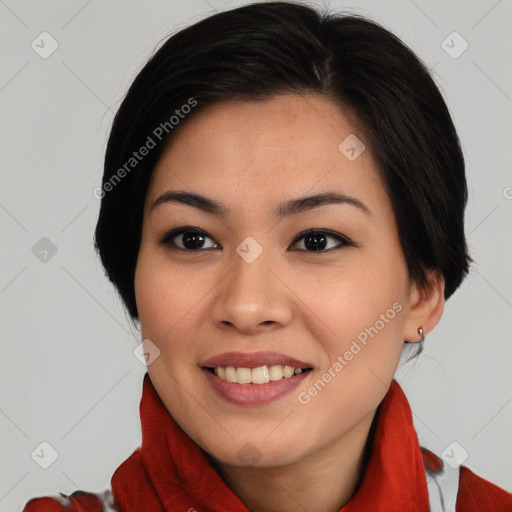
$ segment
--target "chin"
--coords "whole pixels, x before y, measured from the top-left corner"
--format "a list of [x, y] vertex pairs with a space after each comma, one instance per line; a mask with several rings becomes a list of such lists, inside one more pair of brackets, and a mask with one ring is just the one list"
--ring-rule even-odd
[[205, 451], [208, 458], [213, 459], [222, 463], [237, 467], [267, 468], [285, 466], [296, 462], [304, 456], [303, 451], [299, 452], [297, 450], [298, 440], [287, 438], [285, 445], [273, 443], [263, 437], [261, 439], [255, 438], [248, 440], [233, 441], [229, 443], [218, 443], [214, 442], [209, 445]]

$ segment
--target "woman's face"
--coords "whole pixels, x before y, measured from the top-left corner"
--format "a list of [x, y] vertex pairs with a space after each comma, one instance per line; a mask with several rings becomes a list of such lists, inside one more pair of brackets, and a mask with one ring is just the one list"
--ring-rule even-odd
[[[376, 408], [385, 395], [399, 361], [404, 339], [418, 341], [414, 304], [420, 295], [409, 279], [393, 213], [368, 145], [362, 153], [354, 135], [366, 144], [364, 136], [330, 100], [320, 96], [284, 95], [260, 102], [229, 101], [211, 107], [188, 120], [162, 156], [153, 173], [146, 198], [142, 236], [135, 277], [135, 291], [143, 339], [150, 340], [161, 353], [147, 366], [152, 382], [170, 414], [193, 441], [219, 461], [233, 465], [276, 466], [292, 463], [325, 449], [360, 428], [368, 429]], [[178, 198], [153, 204], [167, 192], [183, 194]], [[304, 369], [291, 378], [285, 366]], [[185, 227], [185, 231], [164, 237], [169, 231]], [[187, 193], [203, 197], [201, 202], [186, 197]], [[324, 200], [300, 199], [325, 194]], [[250, 379], [267, 383], [246, 383]], [[228, 369], [209, 370], [205, 366]]]

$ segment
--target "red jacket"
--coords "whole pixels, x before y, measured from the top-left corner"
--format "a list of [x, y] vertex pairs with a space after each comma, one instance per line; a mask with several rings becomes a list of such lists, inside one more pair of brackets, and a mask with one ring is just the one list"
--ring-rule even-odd
[[[197, 445], [179, 428], [164, 406], [146, 373], [144, 378], [140, 412], [142, 431], [142, 445], [113, 474], [110, 489], [101, 494], [78, 491], [69, 496], [64, 495], [32, 499], [26, 504], [23, 512], [100, 512], [110, 510], [125, 512], [249, 512], [237, 496], [228, 488]], [[351, 499], [339, 512], [429, 512], [429, 500], [427, 488], [427, 475], [442, 471], [443, 460], [419, 446], [408, 401], [398, 383], [394, 380], [380, 407], [370, 458], [360, 485]], [[480, 477], [462, 465], [456, 504], [456, 512], [512, 512], [512, 495]]]

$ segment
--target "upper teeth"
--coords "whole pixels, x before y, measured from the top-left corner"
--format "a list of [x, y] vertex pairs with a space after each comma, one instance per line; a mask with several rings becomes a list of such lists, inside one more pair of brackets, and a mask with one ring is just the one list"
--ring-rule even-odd
[[296, 368], [289, 366], [274, 365], [270, 366], [265, 365], [257, 368], [248, 368], [240, 367], [238, 368], [230, 366], [226, 367], [215, 367], [214, 371], [217, 376], [223, 380], [233, 383], [248, 384], [248, 383], [261, 384], [282, 379], [291, 377], [302, 372], [302, 368]]

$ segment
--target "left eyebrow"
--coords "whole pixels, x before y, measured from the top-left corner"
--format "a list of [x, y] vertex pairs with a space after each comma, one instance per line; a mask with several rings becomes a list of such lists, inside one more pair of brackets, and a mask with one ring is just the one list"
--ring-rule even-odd
[[[347, 204], [356, 207], [368, 215], [374, 215], [365, 204], [356, 198], [343, 193], [335, 192], [325, 192], [309, 196], [306, 196], [280, 203], [274, 211], [274, 215], [280, 219], [291, 216], [326, 205], [333, 204]], [[173, 191], [169, 190], [157, 198], [150, 207], [151, 211], [161, 204], [168, 203], [172, 203], [185, 204], [218, 216], [224, 217], [229, 213], [229, 209], [221, 203], [215, 200], [199, 194], [182, 191]]]
[[359, 209], [368, 215], [373, 215], [372, 213], [366, 205], [358, 199], [343, 193], [335, 192], [326, 192], [310, 196], [306, 196], [288, 201], [279, 205], [276, 210], [276, 217], [283, 218], [322, 206], [332, 204], [346, 204], [351, 205]]

